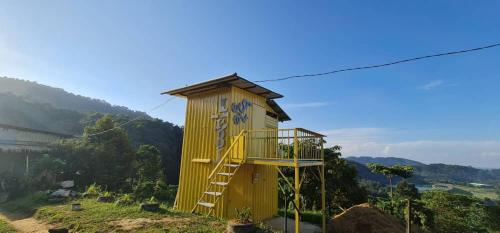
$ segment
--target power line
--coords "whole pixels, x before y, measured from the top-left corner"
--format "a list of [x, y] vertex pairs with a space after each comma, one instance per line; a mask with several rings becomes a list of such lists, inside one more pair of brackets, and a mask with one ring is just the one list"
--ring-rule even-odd
[[[142, 118], [145, 116], [138, 116], [128, 121], [118, 125], [110, 129], [106, 130], [96, 133], [88, 135], [87, 136], [87, 137], [91, 137], [101, 135], [111, 131], [115, 130]], [[175, 96], [171, 96], [171, 97], [167, 99], [167, 100], [156, 106], [145, 112], [148, 113], [149, 113], [158, 109], [166, 104], [175, 98]]]
[[455, 55], [465, 53], [481, 50], [488, 49], [495, 47], [500, 46], [500, 42], [496, 44], [493, 44], [481, 47], [474, 48], [455, 51], [448, 52], [429, 55], [399, 60], [387, 63], [372, 65], [366, 66], [356, 67], [341, 69], [330, 71], [319, 73], [306, 74], [289, 76], [280, 78], [261, 80], [253, 81], [258, 83], [267, 82], [271, 82], [282, 81], [297, 78], [321, 76], [337, 73], [349, 71], [377, 68], [394, 65], [402, 63], [412, 62], [413, 61], [431, 58], [443, 56]]
[[[488, 49], [495, 47], [500, 46], [500, 43], [479, 47], [441, 53], [399, 60], [387, 63], [365, 66], [348, 68], [335, 70], [326, 72], [290, 76], [279, 78], [262, 80], [258, 80], [252, 81], [257, 83], [282, 81], [297, 78], [321, 76], [337, 73], [349, 71], [377, 68], [410, 62], [425, 59], [444, 56], [454, 55], [471, 52]], [[134, 121], [138, 120], [144, 116], [139, 116], [126, 122], [104, 131], [88, 135], [86, 136], [91, 137], [103, 134], [114, 130], [122, 127]], [[147, 113], [151, 112], [161, 107], [175, 98], [175, 96], [170, 97], [170, 98], [146, 112]]]

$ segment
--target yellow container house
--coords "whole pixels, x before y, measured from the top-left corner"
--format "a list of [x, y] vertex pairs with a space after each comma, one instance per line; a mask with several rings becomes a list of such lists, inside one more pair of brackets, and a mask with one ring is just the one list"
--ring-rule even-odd
[[[294, 184], [288, 183], [295, 192], [294, 203], [299, 207], [300, 183], [300, 173], [304, 167], [316, 166], [322, 181], [322, 200], [324, 217], [324, 188], [323, 135], [302, 128], [286, 129], [278, 129], [278, 122], [291, 120], [274, 100], [283, 96], [240, 77], [236, 74], [162, 93], [187, 98], [187, 107], [182, 152], [179, 187], [174, 208], [188, 212], [193, 212], [225, 218], [235, 217], [237, 209], [247, 207], [251, 209], [254, 221], [260, 221], [276, 216], [278, 209], [278, 176], [283, 176], [279, 168], [284, 166], [295, 168]], [[300, 212], [296, 210], [296, 233], [298, 231]], [[325, 230], [325, 219], [323, 219], [323, 230]]]

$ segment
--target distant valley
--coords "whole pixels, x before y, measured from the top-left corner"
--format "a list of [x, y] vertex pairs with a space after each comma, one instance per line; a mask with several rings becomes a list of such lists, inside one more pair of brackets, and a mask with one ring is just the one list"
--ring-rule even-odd
[[419, 184], [426, 184], [439, 182], [465, 184], [474, 182], [496, 185], [500, 184], [500, 169], [481, 169], [467, 166], [440, 164], [426, 164], [416, 161], [402, 158], [392, 157], [375, 157], [363, 156], [361, 157], [346, 157], [345, 159], [347, 160], [358, 169], [358, 175], [361, 179], [372, 180], [385, 184], [388, 182], [384, 176], [372, 173], [366, 166], [367, 163], [379, 163], [389, 166], [397, 164], [404, 165], [410, 165], [414, 167], [414, 176], [410, 180], [411, 182]]

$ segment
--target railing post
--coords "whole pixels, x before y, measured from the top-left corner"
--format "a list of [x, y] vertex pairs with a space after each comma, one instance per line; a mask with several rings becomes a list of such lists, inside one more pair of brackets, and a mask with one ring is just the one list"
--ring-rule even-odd
[[295, 214], [295, 232], [298, 233], [300, 232], [300, 218], [299, 214], [300, 202], [300, 178], [298, 162], [299, 145], [297, 132], [298, 134], [296, 127], [294, 130], [294, 144], [293, 142], [294, 150], [294, 158], [295, 178], [294, 177], [295, 185], [295, 207], [296, 205]]
[[242, 162], [245, 163], [247, 159], [248, 154], [247, 149], [248, 149], [247, 145], [248, 135], [248, 131], [244, 130], [242, 135], [243, 139], [242, 137], [243, 142], [242, 145], [243, 146], [242, 153], [243, 159], [242, 157]]

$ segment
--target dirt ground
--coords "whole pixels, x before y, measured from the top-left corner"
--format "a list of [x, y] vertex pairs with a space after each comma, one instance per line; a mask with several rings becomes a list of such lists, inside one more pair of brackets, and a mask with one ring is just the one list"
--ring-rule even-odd
[[182, 221], [187, 222], [191, 221], [189, 219], [181, 218], [170, 218], [154, 219], [142, 218], [138, 218], [136, 219], [125, 219], [117, 220], [109, 222], [110, 225], [117, 226], [121, 229], [119, 230], [128, 231], [132, 231], [136, 229], [140, 229], [152, 224], [161, 224], [177, 222]]
[[0, 214], [0, 219], [2, 219], [6, 221], [10, 224], [17, 230], [24, 233], [46, 233], [50, 227], [51, 226], [41, 223], [32, 217], [24, 218], [17, 218], [10, 216], [9, 217], [3, 214]]
[[380, 210], [365, 203], [349, 208], [344, 212], [336, 216], [330, 221], [329, 232], [342, 233], [356, 233], [360, 232], [367, 233], [405, 233], [405, 228], [397, 218], [385, 213]]

